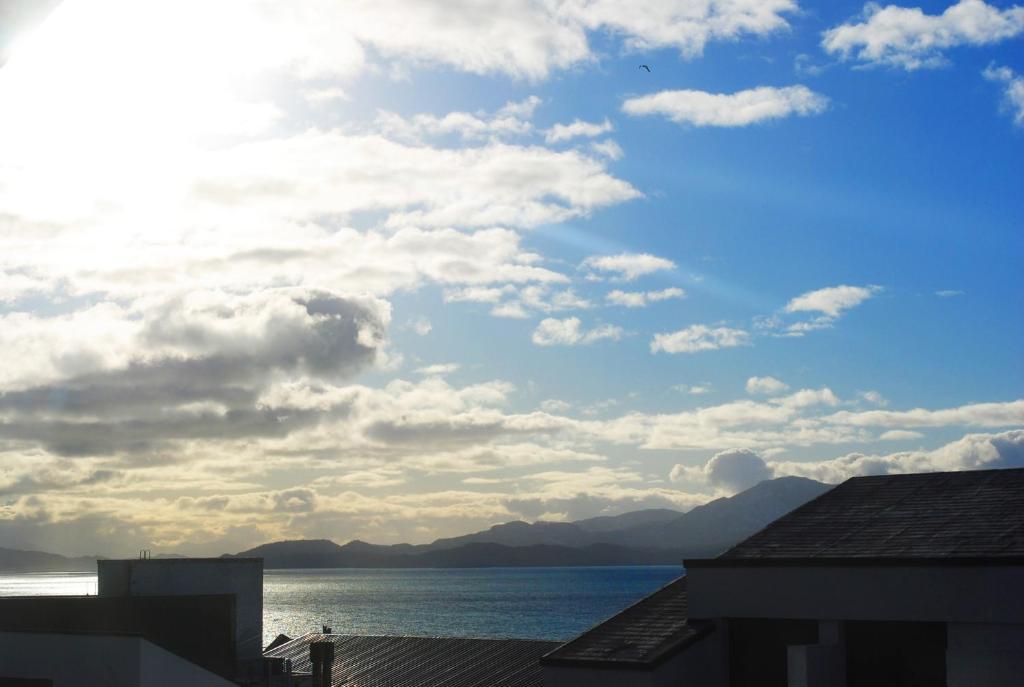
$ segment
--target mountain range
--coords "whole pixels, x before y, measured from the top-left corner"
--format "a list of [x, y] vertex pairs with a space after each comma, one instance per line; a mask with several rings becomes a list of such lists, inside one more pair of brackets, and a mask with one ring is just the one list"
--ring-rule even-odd
[[[329, 540], [294, 540], [269, 543], [224, 557], [262, 557], [266, 568], [384, 567], [388, 568], [445, 567], [619, 565], [680, 564], [684, 558], [713, 557], [793, 509], [829, 490], [831, 485], [800, 477], [784, 477], [762, 482], [731, 497], [720, 498], [686, 512], [667, 509], [647, 509], [614, 516], [603, 516], [571, 522], [512, 522], [496, 525], [486, 530], [420, 545], [404, 544], [378, 545], [356, 540], [341, 545]], [[71, 558], [49, 553], [0, 548], [0, 571], [21, 572], [95, 571], [96, 557]], [[155, 557], [178, 557], [162, 554]]]
[[667, 509], [651, 509], [569, 522], [508, 522], [476, 533], [436, 540], [429, 544], [377, 545], [355, 540], [341, 546], [329, 540], [297, 540], [269, 543], [238, 553], [236, 557], [262, 557], [267, 568], [388, 567], [459, 567], [571, 565], [678, 564], [685, 558], [712, 557], [749, 536], [781, 516], [830, 489], [831, 485], [800, 477], [785, 477], [765, 481], [736, 495], [715, 500], [684, 513]]

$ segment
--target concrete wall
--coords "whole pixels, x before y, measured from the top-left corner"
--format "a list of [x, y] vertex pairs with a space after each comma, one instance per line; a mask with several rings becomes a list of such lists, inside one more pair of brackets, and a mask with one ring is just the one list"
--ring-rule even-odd
[[985, 623], [1024, 623], [1024, 566], [1009, 565], [987, 566], [799, 566], [700, 566], [688, 568], [688, 604], [690, 618], [747, 618], [880, 620]]
[[236, 629], [237, 655], [240, 660], [256, 660], [262, 656], [262, 633], [263, 559], [146, 559], [142, 560], [128, 560], [98, 561], [98, 592], [100, 596], [155, 596], [201, 594], [234, 594], [236, 598]]
[[1024, 625], [980, 624], [950, 623], [947, 628], [947, 684], [951, 687], [1016, 687], [1024, 683]]
[[199, 687], [229, 687], [232, 683], [184, 660], [139, 637], [130, 636], [0, 632], [0, 677], [50, 679], [54, 687], [173, 687], [192, 685]]

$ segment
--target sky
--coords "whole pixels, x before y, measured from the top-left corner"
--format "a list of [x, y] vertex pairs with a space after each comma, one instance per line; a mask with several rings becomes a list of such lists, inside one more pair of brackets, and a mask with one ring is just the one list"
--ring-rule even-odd
[[75, 554], [131, 555], [140, 550], [216, 555], [287, 537], [422, 543], [512, 520], [570, 520], [654, 507], [685, 510], [776, 476], [797, 475], [834, 483], [856, 475], [1024, 466], [1024, 168], [1024, 6], [974, 0], [897, 5], [781, 0], [383, 0], [346, 2], [67, 0], [29, 22], [26, 0], [5, 0], [0, 47], [0, 546]]

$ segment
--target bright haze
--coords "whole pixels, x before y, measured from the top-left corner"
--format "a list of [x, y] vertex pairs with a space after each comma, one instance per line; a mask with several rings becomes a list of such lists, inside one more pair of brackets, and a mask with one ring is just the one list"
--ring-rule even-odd
[[284, 538], [424, 542], [516, 519], [569, 520], [652, 507], [688, 508], [772, 477], [796, 474], [834, 483], [852, 475], [1024, 465], [1024, 231], [1024, 7], [972, 0], [901, 7], [803, 0], [577, 0], [210, 1], [66, 0], [47, 15], [3, 31], [0, 76], [0, 546], [121, 556], [142, 549], [214, 555]]

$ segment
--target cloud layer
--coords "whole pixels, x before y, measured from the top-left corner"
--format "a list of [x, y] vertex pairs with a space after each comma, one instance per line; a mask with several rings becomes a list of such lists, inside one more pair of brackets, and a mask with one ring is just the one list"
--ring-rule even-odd
[[921, 9], [871, 3], [866, 4], [861, 19], [832, 28], [825, 32], [822, 43], [824, 50], [845, 59], [855, 59], [866, 64], [891, 66], [909, 70], [938, 67], [947, 63], [946, 50], [960, 46], [978, 46], [1000, 42], [1024, 33], [1024, 7], [1013, 6], [1003, 10], [979, 0], [961, 0], [938, 15], [926, 15]]
[[983, 75], [985, 79], [1003, 85], [1004, 89], [1004, 100], [1005, 106], [1012, 116], [1014, 123], [1017, 127], [1024, 127], [1024, 77], [1005, 66], [991, 65], [984, 70]]
[[713, 327], [697, 324], [675, 332], [656, 334], [649, 345], [652, 353], [664, 352], [669, 353], [691, 353], [747, 345], [751, 342], [747, 331], [728, 327]]
[[806, 116], [820, 114], [828, 108], [828, 99], [804, 86], [791, 86], [782, 88], [760, 87], [729, 94], [719, 94], [693, 90], [681, 90], [665, 91], [626, 100], [621, 108], [625, 113], [636, 116], [661, 115], [676, 123], [696, 126], [739, 127], [791, 116]]

